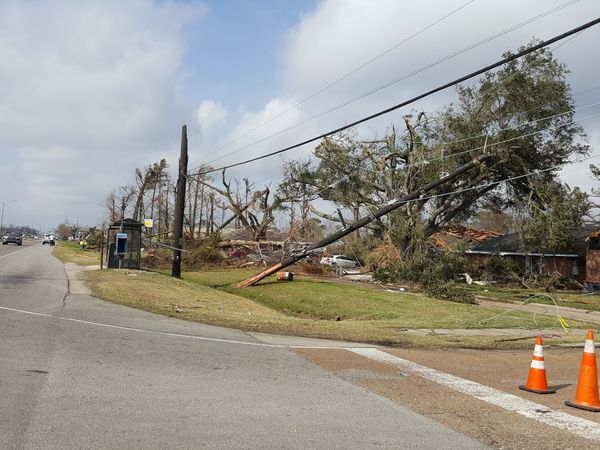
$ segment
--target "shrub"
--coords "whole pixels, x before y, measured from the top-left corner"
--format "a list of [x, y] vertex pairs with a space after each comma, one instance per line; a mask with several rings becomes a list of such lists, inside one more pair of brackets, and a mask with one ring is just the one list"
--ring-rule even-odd
[[386, 283], [396, 281], [400, 278], [400, 268], [402, 263], [399, 251], [391, 242], [386, 242], [378, 247], [367, 256], [366, 261], [366, 265], [369, 270], [373, 272], [374, 279], [381, 281]]
[[445, 282], [440, 280], [433, 279], [428, 281], [423, 284], [425, 292], [435, 298], [460, 303], [473, 304], [477, 304], [477, 303], [473, 294], [467, 290], [465, 286], [458, 285], [454, 282], [449, 281]]
[[514, 278], [521, 270], [517, 261], [510, 258], [505, 258], [500, 256], [494, 255], [487, 260], [485, 266], [479, 275], [482, 279], [486, 280], [505, 281]]
[[189, 269], [195, 269], [207, 266], [221, 264], [224, 259], [222, 252], [218, 249], [214, 247], [203, 246], [195, 249], [190, 253], [186, 253], [183, 257], [182, 261], [185, 267]]
[[420, 282], [425, 292], [436, 298], [462, 303], [475, 304], [475, 297], [464, 287], [458, 285], [452, 281], [460, 274], [465, 273], [466, 261], [462, 254], [458, 252], [440, 252], [433, 248], [413, 254], [408, 258], [402, 258], [397, 247], [389, 242], [377, 248], [367, 259], [368, 267], [373, 273], [375, 279], [382, 282], [409, 281]]

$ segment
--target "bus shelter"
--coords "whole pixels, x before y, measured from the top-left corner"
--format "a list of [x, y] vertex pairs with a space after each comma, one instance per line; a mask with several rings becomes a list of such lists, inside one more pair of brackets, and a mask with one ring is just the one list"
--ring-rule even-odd
[[122, 221], [117, 221], [110, 225], [108, 231], [107, 260], [108, 268], [140, 269], [141, 261], [141, 254], [142, 232], [143, 223], [130, 219], [125, 219]]

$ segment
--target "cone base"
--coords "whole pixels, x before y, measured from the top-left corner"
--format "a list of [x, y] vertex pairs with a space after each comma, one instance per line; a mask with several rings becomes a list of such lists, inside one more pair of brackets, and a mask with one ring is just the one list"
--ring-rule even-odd
[[549, 394], [556, 393], [557, 390], [553, 388], [548, 388], [547, 390], [543, 390], [535, 389], [528, 387], [525, 385], [521, 385], [520, 384], [519, 389], [539, 394]]
[[565, 401], [565, 405], [572, 407], [589, 411], [594, 412], [600, 412], [600, 404], [596, 405], [598, 406], [580, 404], [573, 402], [569, 401]]

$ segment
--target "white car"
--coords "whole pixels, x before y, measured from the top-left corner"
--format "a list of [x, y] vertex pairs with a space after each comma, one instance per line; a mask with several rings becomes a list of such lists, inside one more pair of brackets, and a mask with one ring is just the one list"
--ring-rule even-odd
[[359, 264], [358, 262], [346, 256], [340, 255], [334, 255], [330, 257], [324, 257], [320, 260], [320, 264], [325, 265], [337, 266], [344, 268], [356, 268]]
[[48, 244], [51, 246], [55, 245], [55, 240], [54, 235], [44, 235], [42, 244], [44, 245]]

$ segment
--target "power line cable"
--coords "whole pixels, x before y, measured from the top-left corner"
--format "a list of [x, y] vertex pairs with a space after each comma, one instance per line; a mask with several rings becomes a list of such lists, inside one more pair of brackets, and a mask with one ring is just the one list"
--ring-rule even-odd
[[[462, 155], [486, 148], [503, 144], [545, 132], [547, 130], [539, 130], [531, 133], [524, 134], [501, 141], [480, 146], [454, 153], [446, 154], [437, 158], [433, 158], [404, 165], [404, 169], [415, 166], [422, 165]], [[496, 134], [505, 131], [517, 130], [522, 127], [534, 124], [539, 122], [556, 118], [572, 113], [599, 106], [600, 102], [585, 105], [578, 108], [574, 108], [555, 114], [520, 124], [514, 127], [508, 127], [497, 129]], [[312, 195], [318, 195], [328, 189], [332, 188], [337, 184], [347, 179], [353, 174], [361, 170], [368, 168], [368, 166], [363, 166], [353, 170], [347, 174], [341, 179], [325, 187]], [[487, 132], [452, 141], [447, 141], [435, 144], [439, 146], [458, 143], [477, 138], [488, 136]], [[569, 125], [598, 117], [600, 113], [580, 119], [574, 120], [561, 126]], [[257, 185], [267, 180], [272, 180], [272, 177], [265, 177], [255, 182]], [[541, 108], [537, 107], [517, 114], [522, 115], [526, 113]], [[579, 92], [584, 93], [600, 88], [599, 86]], [[436, 153], [436, 149], [424, 153], [424, 155]]]
[[[524, 125], [535, 123], [539, 121], [546, 120], [570, 113], [575, 112], [595, 106], [596, 106], [600, 103], [594, 103], [585, 106], [569, 110], [552, 116], [548, 116], [543, 118], [538, 119], [518, 125], [517, 127], [526, 126]], [[467, 136], [467, 137], [454, 140], [450, 141], [445, 141], [435, 144], [439, 146], [444, 146], [458, 143], [478, 138], [485, 137], [488, 133], [480, 133], [482, 134]], [[541, 105], [519, 113], [518, 112], [517, 117], [522, 116], [526, 114], [543, 108], [548, 105]], [[572, 94], [573, 96], [577, 96], [600, 88], [600, 85], [595, 87], [591, 88]], [[497, 131], [501, 131], [508, 130], [513, 128], [504, 128]], [[485, 92], [488, 93], [489, 91]]]
[[[420, 68], [376, 88], [370, 90], [319, 113], [309, 117], [300, 122], [271, 134], [267, 136], [210, 161], [204, 164], [209, 164], [223, 159], [260, 143], [264, 142], [323, 116], [342, 108], [399, 82], [407, 79], [413, 76], [462, 54], [466, 52], [535, 21], [541, 18], [580, 1], [581, 0], [572, 0], [568, 2], [546, 11], [510, 27], [462, 49], [432, 62]], [[259, 128], [295, 108], [296, 104], [289, 109], [258, 127]], [[228, 146], [233, 142], [227, 144], [218, 148], [215, 153]], [[240, 138], [252, 133], [256, 129], [250, 131]], [[236, 138], [234, 142], [240, 139]]]
[[[413, 163], [403, 166], [404, 169], [421, 165], [426, 165], [439, 160], [447, 159], [453, 157], [459, 156], [477, 151], [504, 144], [545, 132], [547, 130], [540, 130], [533, 132], [524, 134], [498, 142], [487, 144], [488, 145], [473, 148], [459, 152], [453, 153], [442, 157]], [[359, 171], [365, 169], [365, 167], [360, 167], [347, 174], [341, 179], [320, 189], [313, 194], [315, 196], [319, 196], [329, 189], [334, 188], [339, 183], [349, 178], [350, 176]], [[597, 113], [582, 119], [580, 119], [570, 122], [575, 123], [600, 117], [600, 113]]]
[[[453, 15], [475, 1], [476, 0], [470, 0], [462, 5], [441, 17], [420, 30], [412, 34], [376, 56], [366, 61], [350, 71], [294, 104], [287, 109], [273, 117], [261, 123], [252, 129], [243, 134], [238, 136], [232, 140], [216, 149], [215, 153], [233, 144], [243, 138], [251, 134], [293, 110], [332, 87], [338, 84], [352, 75], [358, 72], [370, 64], [376, 61], [421, 34], [430, 29], [444, 20]], [[575, 3], [581, 0], [572, 0], [569, 4]]]
[[[403, 165], [403, 169], [423, 165], [429, 164], [433, 162], [459, 156], [481, 150], [515, 141], [538, 134], [543, 134], [546, 130], [540, 130], [519, 135], [511, 138], [477, 147], [445, 155], [440, 157]], [[588, 109], [592, 107], [600, 105], [600, 102], [565, 111], [561, 113], [538, 119], [534, 121], [523, 124], [518, 127], [509, 127], [498, 130], [498, 132], [517, 129], [521, 126], [523, 126], [544, 120], [548, 120], [581, 110]], [[349, 172], [343, 177], [335, 182], [323, 187], [317, 191], [311, 194], [311, 196], [319, 196], [328, 190], [333, 188], [338, 184], [346, 180], [355, 173], [368, 168], [369, 165], [359, 167]], [[574, 120], [566, 124], [560, 125], [562, 127], [576, 123], [600, 117], [600, 112], [581, 119]], [[269, 178], [265, 178], [256, 184], [258, 184]], [[293, 200], [299, 200], [297, 198]]]
[[432, 199], [440, 197], [444, 197], [469, 191], [488, 187], [527, 177], [557, 170], [563, 168], [568, 165], [581, 163], [593, 159], [600, 158], [600, 154], [596, 154], [573, 161], [569, 161], [564, 163], [555, 165], [544, 169], [540, 169], [532, 171], [519, 175], [479, 185], [461, 189], [454, 190], [454, 191], [426, 196], [404, 202], [407, 203], [414, 201], [426, 199]]
[[[420, 197], [402, 202], [399, 204], [406, 204], [417, 201], [427, 200], [446, 197], [452, 195], [489, 187], [516, 180], [543, 173], [550, 172], [560, 169], [572, 164], [576, 164], [598, 158], [600, 158], [600, 154], [596, 154], [573, 161], [569, 161], [564, 163], [555, 165], [544, 169], [540, 169], [524, 173], [524, 174], [514, 176], [470, 187], [458, 189], [448, 192], [430, 195], [421, 195]], [[395, 203], [399, 201], [399, 199], [393, 199], [388, 203]]]
[[277, 155], [327, 137], [386, 114], [408, 105], [443, 90], [479, 75], [514, 60], [524, 56], [577, 33], [596, 25], [600, 22], [600, 18], [595, 19], [559, 35], [539, 43], [496, 62], [447, 83], [439, 86], [405, 101], [330, 131], [298, 143], [269, 153], [228, 165], [202, 172], [197, 175], [215, 172], [243, 165]]

